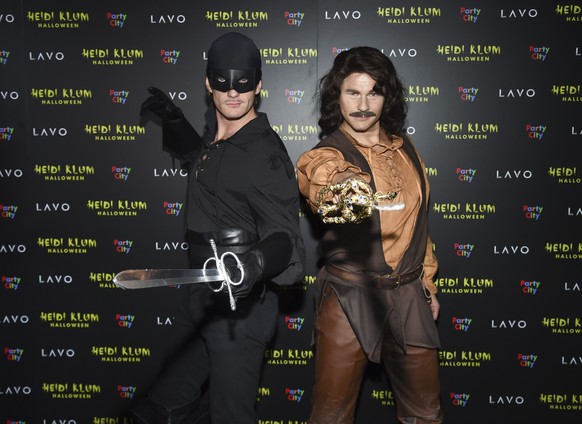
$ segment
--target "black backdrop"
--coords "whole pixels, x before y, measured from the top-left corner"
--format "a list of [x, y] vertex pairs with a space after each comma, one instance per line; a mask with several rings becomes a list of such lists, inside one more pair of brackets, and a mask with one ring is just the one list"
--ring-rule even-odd
[[[0, 308], [0, 421], [7, 423], [74, 423], [115, 424], [128, 421], [127, 406], [146, 393], [159, 369], [188, 335], [188, 326], [176, 317], [172, 306], [181, 288], [123, 292], [110, 282], [118, 270], [139, 267], [184, 267], [182, 214], [186, 176], [161, 149], [161, 127], [138, 116], [150, 84], [167, 91], [199, 130], [207, 99], [203, 84], [206, 50], [213, 39], [227, 31], [238, 30], [255, 39], [264, 59], [261, 107], [285, 143], [293, 161], [318, 141], [317, 112], [313, 99], [318, 78], [326, 72], [338, 51], [365, 44], [382, 49], [394, 62], [409, 92], [409, 132], [427, 163], [431, 187], [430, 228], [440, 265], [438, 280], [442, 310], [438, 324], [443, 342], [441, 354], [442, 398], [448, 423], [579, 423], [582, 417], [582, 321], [581, 302], [582, 214], [580, 157], [582, 152], [582, 7], [580, 1], [357, 1], [129, 1], [3, 0], [0, 6]], [[266, 353], [263, 379], [258, 395], [259, 424], [304, 424], [308, 415], [313, 372], [313, 354], [310, 345], [316, 238], [308, 218], [303, 218], [302, 228], [308, 249], [307, 275], [299, 286], [281, 291], [281, 311], [276, 340]], [[372, 367], [361, 391], [358, 423], [395, 422], [392, 392], [377, 367]]]

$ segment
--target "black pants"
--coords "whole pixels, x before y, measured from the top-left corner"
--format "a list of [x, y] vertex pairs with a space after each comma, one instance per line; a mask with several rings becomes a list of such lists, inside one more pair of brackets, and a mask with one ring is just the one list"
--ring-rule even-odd
[[237, 301], [237, 311], [230, 311], [226, 293], [213, 293], [207, 287], [192, 284], [187, 301], [190, 318], [196, 326], [197, 330], [189, 344], [175, 359], [171, 360], [155, 384], [149, 395], [150, 400], [167, 410], [170, 424], [180, 424], [185, 417], [192, 418], [191, 408], [197, 408], [203, 386], [208, 383], [211, 424], [256, 424], [255, 406], [265, 349], [274, 334], [277, 316], [277, 301], [276, 294], [270, 291], [263, 292], [259, 287], [246, 298]]

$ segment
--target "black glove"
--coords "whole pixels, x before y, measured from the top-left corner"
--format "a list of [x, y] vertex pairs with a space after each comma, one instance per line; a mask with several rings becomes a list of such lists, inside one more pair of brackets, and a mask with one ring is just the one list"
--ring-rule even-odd
[[180, 108], [175, 105], [166, 94], [156, 87], [149, 87], [148, 90], [151, 95], [142, 104], [140, 112], [141, 117], [150, 112], [159, 117], [164, 122], [176, 120], [182, 118], [183, 114]]
[[[293, 246], [290, 238], [288, 234], [283, 232], [275, 232], [253, 245], [250, 249], [243, 253], [237, 255], [244, 268], [244, 277], [241, 284], [231, 286], [232, 293], [235, 299], [247, 297], [254, 285], [258, 281], [265, 280], [273, 277], [281, 273], [289, 264], [293, 250]], [[225, 266], [229, 274], [232, 281], [237, 282], [240, 278], [241, 272], [237, 267], [236, 261], [228, 255], [225, 258]]]

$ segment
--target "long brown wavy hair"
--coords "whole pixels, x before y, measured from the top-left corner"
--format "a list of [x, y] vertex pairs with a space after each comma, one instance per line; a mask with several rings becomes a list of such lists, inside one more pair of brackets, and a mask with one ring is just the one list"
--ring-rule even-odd
[[378, 49], [364, 46], [352, 48], [337, 55], [330, 70], [319, 82], [319, 101], [320, 115], [319, 124], [322, 136], [328, 135], [338, 128], [343, 121], [339, 106], [340, 88], [345, 78], [354, 73], [365, 73], [371, 76], [376, 83], [374, 87], [376, 93], [384, 96], [385, 100], [380, 120], [380, 124], [389, 137], [403, 135], [407, 111], [407, 106], [405, 102], [405, 90], [398, 76], [392, 61]]

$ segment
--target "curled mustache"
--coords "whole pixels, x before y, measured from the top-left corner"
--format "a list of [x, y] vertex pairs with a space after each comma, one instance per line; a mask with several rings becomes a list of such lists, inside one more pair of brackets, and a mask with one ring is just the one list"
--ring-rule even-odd
[[377, 114], [371, 111], [359, 111], [355, 112], [349, 113], [349, 116], [356, 117], [375, 117], [376, 115]]

